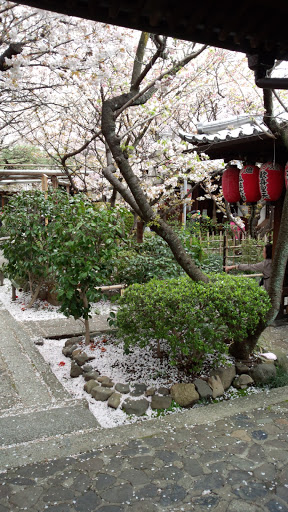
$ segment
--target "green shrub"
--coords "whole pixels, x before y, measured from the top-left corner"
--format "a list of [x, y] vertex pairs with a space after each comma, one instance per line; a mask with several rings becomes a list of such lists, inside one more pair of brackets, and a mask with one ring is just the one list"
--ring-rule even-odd
[[142, 347], [158, 342], [160, 348], [164, 346], [172, 363], [183, 367], [191, 373], [199, 372], [208, 354], [213, 354], [215, 365], [228, 350], [229, 344], [233, 342], [244, 342], [255, 330], [260, 320], [264, 318], [270, 306], [270, 301], [267, 293], [256, 284], [247, 279], [222, 274], [211, 276], [211, 280], [208, 284], [193, 281], [186, 276], [163, 281], [154, 279], [144, 285], [136, 284], [129, 287], [121, 299], [116, 321], [119, 336], [123, 337], [125, 346], [129, 348], [137, 344]]
[[[144, 239], [142, 243], [132, 243], [128, 249], [123, 247], [118, 256], [117, 264], [114, 270], [114, 276], [117, 281], [129, 284], [147, 282], [153, 278], [162, 279], [169, 279], [177, 277], [184, 274], [182, 267], [176, 261], [168, 245], [163, 239], [152, 232], [144, 232]], [[200, 241], [183, 230], [179, 230], [178, 234], [182, 241], [187, 251], [199, 266], [204, 255], [201, 246]]]

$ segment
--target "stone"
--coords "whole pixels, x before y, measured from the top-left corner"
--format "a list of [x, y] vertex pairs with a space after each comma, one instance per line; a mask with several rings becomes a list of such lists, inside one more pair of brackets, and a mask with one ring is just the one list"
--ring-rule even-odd
[[123, 402], [122, 407], [122, 408], [126, 414], [131, 415], [142, 416], [147, 410], [149, 406], [149, 401], [144, 398], [137, 400], [128, 399]]
[[[100, 375], [98, 371], [90, 371], [92, 372], [84, 373], [83, 372], [84, 380], [87, 381], [88, 381], [92, 379], [97, 380]], [[84, 372], [84, 369], [83, 370]]]
[[82, 375], [83, 371], [81, 367], [74, 361], [71, 362], [70, 377], [72, 378], [76, 378]]
[[130, 391], [131, 396], [135, 396], [135, 397], [143, 395], [147, 389], [147, 388], [146, 384], [142, 383], [133, 383], [133, 385], [131, 387], [131, 393]]
[[91, 394], [92, 389], [100, 385], [99, 384], [99, 383], [93, 379], [91, 379], [84, 385], [84, 389], [87, 393]]
[[166, 396], [170, 394], [170, 390], [167, 388], [163, 386], [162, 386], [157, 389], [157, 393], [160, 395]]
[[254, 383], [254, 380], [249, 375], [245, 374], [242, 374], [240, 375], [234, 379], [233, 384], [234, 387], [238, 389], [246, 389], [246, 388]]
[[[154, 395], [156, 391], [155, 388], [151, 387], [153, 388], [148, 388], [145, 393], [145, 396], [148, 397], [152, 396]], [[170, 391], [169, 392], [170, 394]]]
[[221, 367], [217, 369], [211, 371], [211, 376], [219, 376], [223, 385], [224, 389], [225, 390], [226, 390], [231, 386], [232, 382], [236, 375], [236, 369], [234, 365], [226, 367]]
[[115, 384], [114, 383], [113, 381], [105, 382], [107, 381], [103, 382], [102, 381], [102, 386], [108, 388], [113, 388]]
[[272, 378], [276, 376], [276, 368], [274, 364], [270, 364], [262, 363], [258, 365], [257, 365], [250, 371], [250, 375], [253, 379], [256, 384], [265, 384]]
[[66, 347], [68, 346], [77, 345], [81, 342], [83, 341], [83, 337], [81, 336], [77, 337], [74, 337], [67, 339], [64, 346]]
[[200, 397], [200, 398], [204, 398], [204, 399], [212, 397], [212, 390], [208, 384], [202, 379], [198, 378], [193, 381], [193, 382], [198, 393]]
[[113, 392], [112, 390], [107, 388], [103, 388], [102, 386], [95, 386], [91, 391], [91, 395], [95, 400], [102, 401], [107, 401], [112, 394]]
[[183, 407], [187, 407], [191, 406], [199, 400], [199, 395], [195, 388], [195, 385], [192, 383], [184, 384], [186, 383], [177, 383], [172, 386], [170, 392], [172, 397], [176, 403]]
[[245, 364], [239, 361], [235, 363], [236, 371], [236, 373], [240, 375], [241, 374], [246, 373], [244, 374], [249, 374], [250, 370], [250, 368]]
[[83, 372], [85, 373], [89, 373], [93, 371], [93, 369], [92, 365], [86, 364], [83, 367]]
[[108, 383], [112, 381], [111, 380], [108, 376], [99, 376], [97, 380], [102, 384], [104, 383]]
[[224, 393], [224, 387], [220, 378], [218, 375], [213, 376], [209, 377], [208, 380], [208, 385], [211, 387], [212, 391], [212, 397], [215, 398], [223, 395]]
[[74, 360], [79, 366], [83, 366], [86, 362], [94, 358], [90, 357], [84, 352], [77, 353], [79, 352], [77, 350], [72, 353], [72, 356]]
[[129, 384], [117, 383], [115, 386], [115, 390], [122, 394], [126, 394], [129, 393], [130, 389]]
[[63, 347], [62, 352], [62, 354], [66, 357], [71, 357], [74, 350], [75, 351], [77, 349], [77, 345], [70, 345], [66, 347]]
[[155, 395], [153, 397], [152, 395], [151, 408], [154, 409], [168, 409], [170, 406], [171, 408], [172, 401], [172, 397], [171, 395], [167, 396]]
[[121, 394], [116, 392], [115, 392], [109, 397], [108, 402], [108, 406], [114, 409], [116, 409], [120, 406], [121, 398]]

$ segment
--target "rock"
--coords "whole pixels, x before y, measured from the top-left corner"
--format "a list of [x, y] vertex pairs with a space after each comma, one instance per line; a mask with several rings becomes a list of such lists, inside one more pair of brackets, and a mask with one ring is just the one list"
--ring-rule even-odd
[[276, 368], [274, 364], [261, 363], [250, 370], [250, 375], [254, 380], [256, 384], [265, 384], [272, 378], [276, 376]]
[[[145, 393], [146, 398], [147, 397], [152, 396], [155, 394], [155, 388], [151, 387], [153, 388], [148, 388]], [[170, 391], [169, 392], [170, 394]]]
[[102, 401], [107, 401], [109, 398], [113, 393], [113, 391], [107, 388], [103, 388], [102, 386], [95, 386], [91, 391], [91, 395], [95, 400]]
[[236, 375], [236, 369], [234, 365], [227, 367], [221, 367], [212, 371], [211, 372], [211, 376], [213, 376], [218, 375], [220, 378], [224, 388], [224, 390], [227, 390], [231, 385]]
[[192, 405], [200, 399], [199, 395], [195, 388], [195, 385], [192, 383], [184, 384], [186, 383], [177, 383], [172, 386], [170, 392], [172, 397], [176, 403], [183, 407], [193, 406]]
[[93, 379], [89, 380], [84, 386], [84, 389], [87, 393], [91, 394], [92, 389], [96, 387], [97, 386], [99, 386], [99, 383]]
[[193, 383], [194, 383], [196, 389], [199, 394], [200, 398], [204, 398], [204, 399], [212, 397], [212, 390], [210, 386], [203, 380], [199, 378], [197, 379], [195, 379]]
[[241, 375], [235, 378], [233, 382], [233, 386], [238, 389], [246, 389], [248, 386], [253, 384], [254, 382], [254, 381], [249, 375], [245, 374], [241, 374]]
[[129, 384], [117, 383], [115, 386], [115, 390], [122, 394], [126, 394], [129, 393], [130, 389]]
[[237, 374], [248, 374], [250, 372], [250, 368], [248, 366], [241, 362], [236, 362], [235, 365]]
[[67, 345], [69, 346], [64, 346], [62, 350], [62, 354], [66, 357], [71, 357], [73, 352], [77, 349], [77, 345]]
[[117, 409], [119, 407], [121, 400], [121, 394], [116, 392], [115, 392], [109, 397], [108, 402], [108, 406], [112, 408]]
[[108, 376], [99, 376], [97, 380], [102, 384], [104, 383], [108, 383], [112, 381], [111, 380]]
[[[83, 371], [84, 373], [88, 373], [93, 371], [93, 369], [92, 365], [86, 364], [83, 367]], [[100, 376], [100, 373], [99, 374]]]
[[80, 352], [79, 354], [77, 350], [72, 353], [72, 356], [74, 360], [79, 366], [83, 366], [87, 361], [91, 360], [91, 356], [90, 358], [85, 352]]
[[[98, 380], [99, 375], [100, 375], [98, 371], [92, 371], [88, 373], [83, 373], [84, 379], [85, 381], [89, 381], [91, 379]], [[82, 368], [83, 370], [83, 367]]]
[[64, 346], [66, 347], [69, 346], [73, 345], [77, 345], [81, 342], [83, 341], [83, 337], [81, 336], [77, 336], [79, 337], [74, 337], [67, 339]]
[[165, 395], [154, 395], [153, 397], [152, 395], [151, 408], [154, 409], [167, 409], [171, 406], [172, 402], [172, 397], [170, 394], [169, 396]]
[[102, 383], [102, 386], [108, 388], [113, 388], [115, 384], [114, 382], [110, 380], [109, 382], [106, 381]]
[[167, 388], [163, 386], [162, 386], [157, 389], [157, 393], [160, 395], [166, 396], [170, 394], [170, 390]]
[[127, 413], [125, 414], [131, 415], [142, 416], [147, 410], [149, 406], [149, 401], [144, 398], [142, 398], [138, 400], [133, 400], [128, 398], [128, 399], [124, 401], [122, 405], [122, 409]]
[[70, 376], [71, 378], [75, 378], [81, 375], [82, 375], [83, 372], [81, 367], [74, 361], [72, 361], [71, 364]]
[[208, 385], [211, 387], [212, 391], [212, 397], [215, 398], [223, 395], [224, 393], [224, 387], [220, 378], [218, 375], [212, 375], [212, 376], [208, 378]]
[[130, 391], [131, 396], [135, 396], [135, 397], [143, 395], [147, 389], [147, 388], [146, 384], [142, 383], [134, 383], [132, 386], [131, 393]]

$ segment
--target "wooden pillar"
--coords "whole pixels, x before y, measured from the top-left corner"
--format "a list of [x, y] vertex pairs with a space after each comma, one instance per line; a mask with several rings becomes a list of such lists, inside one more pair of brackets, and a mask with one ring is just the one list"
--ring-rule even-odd
[[51, 178], [52, 186], [53, 189], [57, 189], [58, 187], [58, 181], [57, 176], [53, 175]]

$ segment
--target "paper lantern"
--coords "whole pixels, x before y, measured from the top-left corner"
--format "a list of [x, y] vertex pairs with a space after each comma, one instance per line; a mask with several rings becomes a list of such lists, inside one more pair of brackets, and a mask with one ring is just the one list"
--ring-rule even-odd
[[285, 185], [287, 189], [288, 185], [288, 163], [287, 161], [285, 168], [285, 176], [284, 174], [285, 181]]
[[259, 177], [259, 181], [261, 196], [263, 200], [270, 202], [277, 201], [280, 197], [283, 189], [284, 183], [284, 170], [282, 166], [276, 163], [271, 162], [267, 162], [260, 167]]
[[239, 189], [241, 198], [244, 202], [249, 203], [257, 203], [261, 198], [260, 188], [259, 183], [259, 174], [260, 168], [255, 165], [246, 165], [240, 170], [239, 181]]
[[241, 200], [239, 188], [239, 175], [240, 171], [236, 165], [230, 165], [224, 170], [222, 178], [222, 185], [223, 195], [225, 199], [228, 203], [236, 203]]

